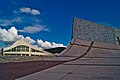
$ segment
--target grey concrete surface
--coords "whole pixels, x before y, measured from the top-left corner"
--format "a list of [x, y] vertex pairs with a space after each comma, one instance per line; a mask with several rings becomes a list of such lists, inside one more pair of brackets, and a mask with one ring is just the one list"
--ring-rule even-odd
[[[103, 49], [99, 48], [92, 48], [85, 56], [79, 59], [72, 61], [67, 62], [63, 64], [50, 68], [40, 72], [34, 73], [30, 75], [20, 78], [16, 79], [17, 80], [119, 80], [120, 78], [120, 50]], [[70, 55], [74, 55], [76, 53], [78, 54], [82, 52], [84, 53], [86, 49], [83, 49], [84, 46], [79, 46], [73, 45], [71, 49], [71, 50], [67, 51], [70, 52], [66, 54]], [[69, 57], [67, 57], [71, 59], [73, 58]], [[62, 58], [60, 58], [57, 60], [61, 59], [62, 61]], [[64, 59], [65, 57], [67, 61], [67, 59], [65, 56]], [[85, 48], [87, 48], [86, 46]], [[57, 57], [55, 58], [57, 59]]]

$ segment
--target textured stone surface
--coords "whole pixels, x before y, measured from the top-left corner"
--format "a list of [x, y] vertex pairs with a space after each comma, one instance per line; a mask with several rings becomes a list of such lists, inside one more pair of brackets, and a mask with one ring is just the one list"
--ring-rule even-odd
[[115, 28], [115, 35], [120, 37], [120, 29]]
[[73, 36], [71, 37], [76, 38], [78, 38], [82, 40], [93, 41], [99, 42], [110, 43], [115, 44], [116, 43], [115, 36], [115, 29], [113, 28], [98, 24], [96, 24], [96, 23], [83, 20], [77, 19], [79, 18], [74, 18], [73, 21]]

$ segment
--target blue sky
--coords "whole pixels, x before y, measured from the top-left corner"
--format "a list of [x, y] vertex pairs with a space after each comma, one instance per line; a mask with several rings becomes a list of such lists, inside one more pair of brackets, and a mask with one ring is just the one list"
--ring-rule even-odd
[[[119, 28], [120, 24], [120, 0], [0, 0], [0, 27], [2, 30], [5, 29], [9, 32], [15, 33], [16, 36], [21, 35], [25, 37], [29, 37], [34, 40], [37, 41], [38, 39], [43, 41], [44, 42], [45, 41], [58, 43], [66, 45], [70, 42], [72, 33], [72, 21], [73, 17], [77, 17], [81, 19], [89, 20], [90, 21], [99, 23], [114, 27]], [[13, 29], [8, 31], [11, 27], [16, 27], [14, 28]], [[2, 41], [4, 42], [5, 39], [1, 39], [3, 37], [0, 37], [1, 40]], [[17, 30], [16, 29], [18, 30], [15, 32], [12, 30]]]

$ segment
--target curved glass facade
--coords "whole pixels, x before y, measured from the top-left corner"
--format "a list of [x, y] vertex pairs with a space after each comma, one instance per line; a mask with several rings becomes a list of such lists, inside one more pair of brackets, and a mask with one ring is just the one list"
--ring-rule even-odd
[[20, 46], [15, 47], [11, 49], [4, 51], [5, 52], [29, 52], [29, 47], [24, 45], [20, 45]]

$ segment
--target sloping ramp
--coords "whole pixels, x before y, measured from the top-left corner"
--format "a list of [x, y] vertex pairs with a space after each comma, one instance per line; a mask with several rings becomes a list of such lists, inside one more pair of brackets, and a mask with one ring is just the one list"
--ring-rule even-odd
[[60, 55], [56, 56], [56, 57], [44, 59], [44, 60], [48, 60], [59, 61], [66, 61], [66, 62], [74, 60], [84, 56], [89, 52], [93, 44], [93, 42], [80, 40], [81, 39], [72, 39], [72, 42], [71, 40], [70, 45], [68, 45], [67, 49], [65, 49], [62, 53], [61, 51]]
[[120, 46], [116, 45], [106, 44], [95, 42], [94, 42], [93, 46], [90, 52], [84, 57], [82, 57], [82, 58], [75, 61], [68, 62], [63, 65], [65, 65], [69, 66], [73, 65], [80, 66], [77, 69], [72, 72], [73, 73], [67, 76], [63, 79], [60, 80], [69, 80], [67, 79], [76, 80], [119, 80], [120, 78], [119, 74], [120, 76]]
[[[71, 43], [69, 47], [66, 50], [62, 52], [60, 56], [72, 57], [74, 56], [74, 58], [69, 59], [66, 63], [50, 68], [43, 71], [32, 74], [18, 79], [16, 80], [119, 80], [120, 78], [120, 46], [111, 44], [107, 44], [95, 42], [93, 44], [93, 41], [91, 46], [91, 42], [79, 40], [76, 39], [73, 43]], [[77, 47], [77, 51], [75, 51], [76, 49]], [[58, 56], [56, 59], [59, 58]], [[82, 50], [79, 50], [80, 49]]]

